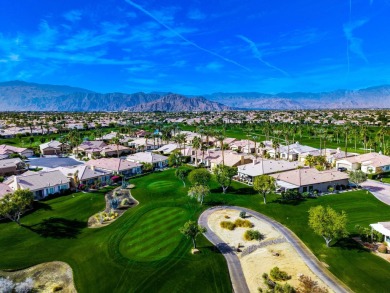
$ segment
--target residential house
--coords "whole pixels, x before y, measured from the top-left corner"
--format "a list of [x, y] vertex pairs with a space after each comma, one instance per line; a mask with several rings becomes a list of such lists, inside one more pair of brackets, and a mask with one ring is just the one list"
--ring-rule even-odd
[[[172, 152], [176, 150], [180, 150], [180, 148], [178, 144], [176, 143], [170, 143], [165, 145], [164, 145], [157, 149], [156, 148], [156, 152], [158, 152], [164, 155], [168, 155], [172, 153]], [[188, 146], [186, 149], [190, 149]]]
[[348, 186], [349, 182], [349, 177], [347, 173], [337, 171], [333, 170], [319, 171], [315, 168], [303, 168], [301, 169], [293, 170], [276, 174], [270, 175], [275, 178], [278, 186], [285, 190], [296, 190], [301, 193], [306, 192], [311, 192], [315, 191], [320, 192], [327, 192], [331, 186], [333, 188], [336, 190]]
[[4, 176], [17, 175], [22, 173], [26, 171], [27, 167], [25, 163], [19, 158], [11, 158], [13, 159], [8, 159], [0, 160], [0, 176]]
[[111, 171], [114, 174], [122, 175], [125, 177], [131, 177], [138, 174], [142, 173], [142, 164], [136, 162], [132, 162], [124, 159], [118, 158], [100, 158], [102, 159], [89, 160], [84, 164], [97, 169], [102, 169], [107, 171]]
[[158, 144], [156, 143], [155, 142], [153, 138], [145, 139], [147, 138], [141, 138], [128, 142], [128, 146], [138, 151], [149, 151], [154, 150], [158, 148]]
[[51, 194], [60, 193], [70, 188], [70, 180], [63, 173], [58, 170], [53, 170], [49, 171], [45, 171], [33, 172], [29, 171], [21, 175], [15, 175], [8, 178], [4, 183], [10, 186], [13, 191], [20, 189], [28, 189], [33, 192], [34, 198], [39, 200], [44, 198]]
[[4, 145], [0, 145], [0, 155], [6, 155], [8, 156], [12, 154], [18, 154], [23, 157], [30, 157], [34, 156], [34, 154], [33, 150], [26, 148], [22, 148], [8, 145], [2, 144]]
[[261, 175], [268, 175], [287, 171], [297, 169], [300, 163], [293, 161], [295, 162], [283, 161], [285, 160], [256, 159], [258, 160], [253, 160], [253, 162], [249, 164], [238, 166], [238, 179], [240, 179], [249, 182], [253, 182], [254, 178]]
[[78, 185], [81, 184], [88, 186], [94, 185], [94, 184], [98, 183], [102, 185], [106, 185], [109, 181], [114, 171], [96, 168], [95, 166], [83, 165], [77, 165], [79, 166], [59, 167], [55, 169], [58, 170], [63, 174], [70, 179], [71, 187], [74, 188], [78, 188]]
[[230, 167], [235, 167], [251, 163], [254, 159], [254, 157], [236, 153], [238, 152], [230, 151], [224, 151], [224, 155], [222, 157], [222, 151], [221, 151], [218, 157], [210, 159], [210, 168], [212, 169], [219, 165], [223, 164]]
[[154, 169], [160, 169], [166, 167], [168, 164], [168, 157], [150, 152], [139, 152], [134, 154], [127, 156], [127, 160], [131, 162], [139, 163], [143, 164], [144, 163], [148, 163], [152, 164]]
[[[250, 154], [255, 152], [255, 142], [250, 140], [242, 140], [238, 141], [234, 141], [234, 142], [230, 144], [230, 149], [234, 151]], [[257, 145], [256, 146], [257, 148]]]
[[52, 141], [44, 143], [39, 146], [40, 147], [40, 151], [42, 155], [57, 155], [65, 153], [69, 150], [69, 145], [61, 143], [61, 142], [54, 140], [52, 140]]
[[78, 146], [77, 146], [73, 149], [73, 153], [81, 153], [98, 154], [103, 147], [107, 146], [107, 144], [103, 141], [85, 141]]
[[350, 171], [360, 170], [368, 174], [377, 174], [385, 172], [390, 172], [390, 157], [379, 153], [371, 152], [373, 153], [369, 153], [347, 158], [341, 159], [336, 162], [336, 168], [340, 168], [343, 167]]
[[380, 233], [384, 236], [384, 240], [390, 247], [390, 222], [379, 222], [375, 224], [370, 224], [371, 228], [376, 231]]
[[125, 155], [131, 153], [132, 150], [128, 147], [127, 147], [120, 145], [113, 144], [109, 144], [109, 145], [103, 147], [100, 152], [100, 155], [107, 157], [117, 156], [117, 155], [119, 151], [119, 156]]
[[0, 183], [0, 199], [4, 197], [4, 195], [11, 193], [13, 193], [13, 192], [12, 188], [8, 185], [4, 183]]
[[[300, 155], [304, 153], [313, 152], [311, 151], [316, 151], [317, 149], [312, 147], [299, 144], [299, 142], [296, 142], [296, 143], [288, 145], [289, 146], [280, 146], [278, 150], [279, 156], [282, 159], [292, 161], [297, 161]], [[275, 151], [274, 149], [269, 151], [269, 153], [271, 157], [275, 157]]]

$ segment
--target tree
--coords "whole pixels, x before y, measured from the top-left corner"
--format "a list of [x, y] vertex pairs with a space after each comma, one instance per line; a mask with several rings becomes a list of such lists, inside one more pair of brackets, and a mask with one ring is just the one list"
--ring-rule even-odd
[[204, 185], [204, 186], [208, 185], [209, 182], [211, 178], [211, 175], [209, 171], [203, 168], [199, 168], [201, 169], [196, 169], [191, 171], [188, 176], [189, 181], [194, 185]]
[[347, 214], [343, 211], [340, 213], [338, 213], [330, 207], [317, 206], [310, 208], [309, 213], [309, 226], [313, 229], [316, 234], [322, 236], [325, 240], [327, 248], [332, 240], [348, 236], [348, 232], [346, 229], [347, 218]]
[[272, 177], [268, 175], [261, 175], [254, 178], [253, 186], [254, 190], [258, 192], [259, 194], [263, 195], [264, 203], [265, 205], [266, 203], [266, 195], [272, 192], [275, 191], [276, 187], [275, 186], [276, 182], [275, 178]]
[[190, 170], [185, 168], [177, 168], [175, 172], [175, 176], [180, 179], [183, 183], [184, 187], [186, 186], [185, 179], [188, 174]]
[[176, 150], [172, 151], [168, 158], [168, 165], [172, 167], [173, 166], [177, 167], [182, 165], [183, 160], [182, 155], [180, 151], [181, 150]]
[[202, 141], [200, 137], [196, 136], [196, 138], [195, 136], [192, 142], [192, 146], [194, 150], [195, 148], [195, 164], [196, 166], [198, 165], [198, 161], [197, 154], [198, 156], [198, 151], [201, 147], [202, 145]]
[[205, 185], [202, 185], [198, 184], [196, 185], [195, 185], [189, 189], [188, 194], [189, 197], [194, 198], [202, 205], [205, 196], [209, 195], [210, 191], [209, 187]]
[[142, 168], [144, 172], [148, 172], [153, 170], [153, 164], [151, 163], [143, 163], [143, 164]]
[[227, 189], [230, 187], [232, 181], [233, 175], [234, 177], [237, 173], [237, 167], [231, 167], [224, 165], [217, 165], [213, 170], [214, 173], [216, 177], [217, 182], [221, 185], [224, 195], [225, 194]]
[[26, 189], [27, 190], [17, 190], [12, 194], [6, 194], [0, 201], [0, 216], [7, 218], [15, 222], [20, 226], [20, 218], [23, 213], [30, 207], [33, 201], [33, 194], [30, 190]]
[[357, 171], [351, 171], [349, 174], [349, 180], [355, 184], [357, 186], [361, 183], [367, 180], [367, 176], [364, 172], [360, 170], [355, 170]]
[[179, 229], [180, 232], [188, 238], [191, 238], [193, 243], [193, 248], [196, 249], [196, 237], [200, 234], [204, 233], [207, 231], [205, 227], [198, 225], [195, 221], [191, 221], [186, 222], [183, 227]]

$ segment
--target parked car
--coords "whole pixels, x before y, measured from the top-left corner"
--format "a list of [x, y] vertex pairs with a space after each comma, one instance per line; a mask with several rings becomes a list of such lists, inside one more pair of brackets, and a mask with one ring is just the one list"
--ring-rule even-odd
[[340, 167], [336, 169], [341, 172], [346, 172], [347, 170], [348, 169], [344, 167]]

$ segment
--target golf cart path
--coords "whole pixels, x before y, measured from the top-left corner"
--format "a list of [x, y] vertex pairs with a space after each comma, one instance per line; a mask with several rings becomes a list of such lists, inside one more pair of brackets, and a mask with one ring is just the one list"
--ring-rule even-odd
[[388, 205], [390, 205], [390, 184], [383, 183], [373, 180], [368, 180], [360, 184], [362, 187], [370, 192], [379, 200]]
[[198, 223], [206, 228], [207, 232], [203, 235], [219, 249], [224, 256], [227, 262], [234, 293], [250, 293], [244, 276], [240, 261], [238, 257], [230, 246], [225, 243], [212, 231], [208, 225], [208, 217], [215, 211], [227, 209], [231, 209], [239, 211], [243, 211], [261, 220], [265, 221], [271, 225], [282, 234], [293, 247], [311, 270], [315, 274], [330, 288], [335, 292], [339, 293], [353, 292], [343, 284], [327, 270], [293, 232], [276, 221], [264, 215], [249, 209], [235, 206], [217, 206], [206, 210], [200, 215]]

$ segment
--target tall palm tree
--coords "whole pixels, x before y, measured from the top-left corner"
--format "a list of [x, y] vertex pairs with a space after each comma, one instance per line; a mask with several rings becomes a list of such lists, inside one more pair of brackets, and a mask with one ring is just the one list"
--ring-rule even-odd
[[198, 163], [197, 154], [199, 149], [200, 149], [202, 145], [202, 141], [200, 137], [196, 136], [196, 138], [195, 136], [192, 142], [192, 146], [194, 150], [195, 148], [195, 164], [197, 167]]
[[272, 146], [275, 151], [275, 158], [277, 161], [278, 157], [278, 150], [280, 146], [279, 141], [278, 143], [275, 139], [275, 141], [273, 141]]
[[222, 155], [222, 163], [223, 167], [225, 165], [224, 162], [224, 141], [226, 138], [226, 136], [221, 132], [217, 132], [216, 134], [216, 138], [219, 142], [221, 147]]

